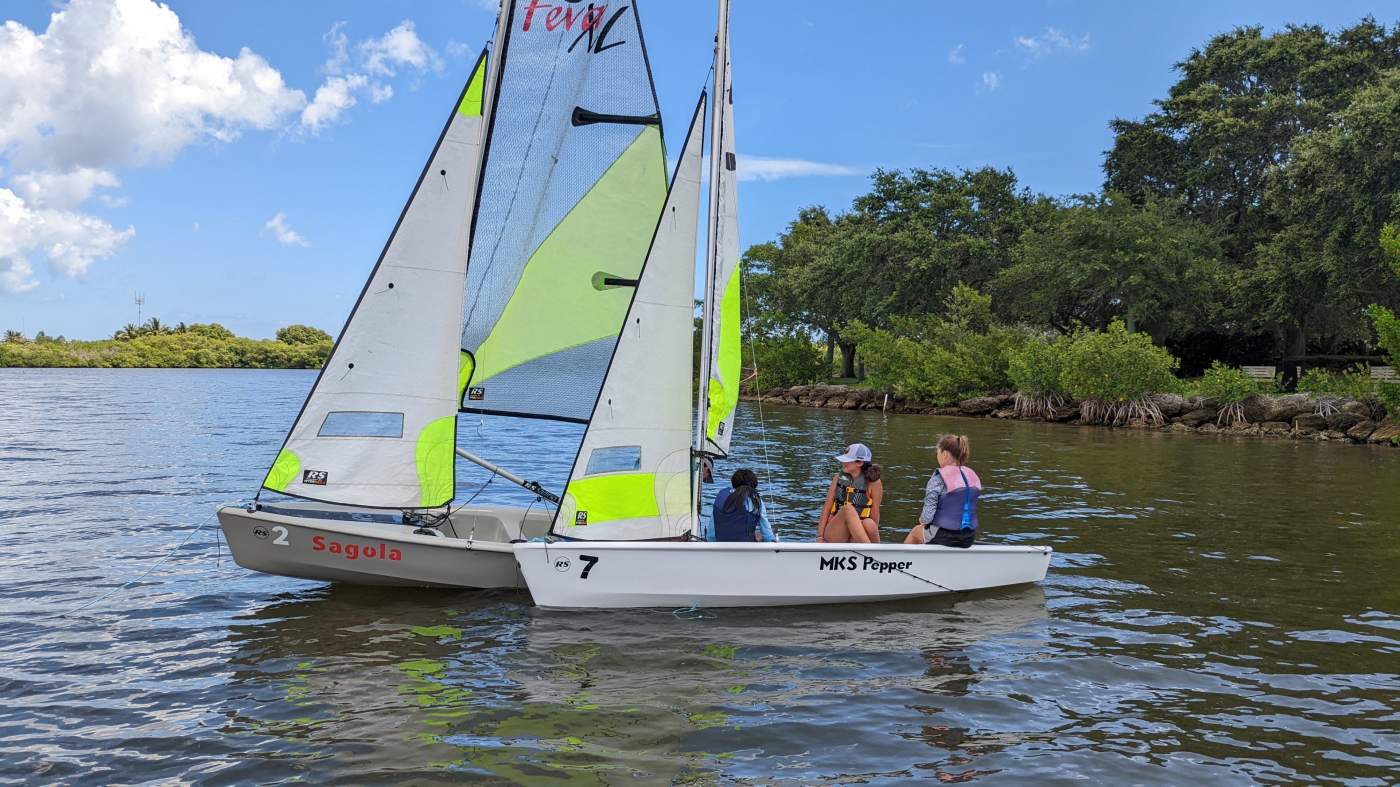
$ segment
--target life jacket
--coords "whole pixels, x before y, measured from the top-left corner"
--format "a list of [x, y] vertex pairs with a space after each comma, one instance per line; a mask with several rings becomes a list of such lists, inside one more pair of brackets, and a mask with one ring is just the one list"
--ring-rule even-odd
[[829, 514], [833, 515], [837, 514], [843, 505], [848, 502], [854, 506], [862, 519], [869, 518], [871, 514], [872, 504], [867, 491], [867, 480], [862, 473], [853, 478], [843, 473], [835, 477], [837, 488]]
[[973, 531], [978, 527], [977, 502], [982, 490], [980, 479], [971, 468], [955, 465], [942, 467], [938, 470], [946, 490], [935, 515], [933, 524], [944, 529], [954, 531]]
[[736, 500], [732, 510], [724, 510], [736, 490], [731, 487], [718, 492], [714, 500], [712, 516], [714, 540], [721, 542], [754, 542], [759, 526], [760, 515], [758, 511], [749, 511], [742, 500]]

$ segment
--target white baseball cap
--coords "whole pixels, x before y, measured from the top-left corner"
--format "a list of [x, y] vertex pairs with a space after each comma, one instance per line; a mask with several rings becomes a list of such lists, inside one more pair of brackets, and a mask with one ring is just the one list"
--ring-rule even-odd
[[872, 461], [872, 454], [869, 448], [865, 444], [858, 443], [849, 445], [844, 454], [836, 456], [835, 459], [840, 462], [868, 462]]

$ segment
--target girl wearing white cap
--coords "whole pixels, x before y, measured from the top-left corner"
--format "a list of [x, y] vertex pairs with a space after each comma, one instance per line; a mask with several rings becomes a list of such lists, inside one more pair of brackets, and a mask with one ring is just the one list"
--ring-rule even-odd
[[871, 451], [866, 445], [857, 443], [849, 446], [845, 453], [834, 457], [841, 465], [842, 472], [834, 476], [828, 490], [818, 526], [817, 541], [827, 543], [878, 543], [880, 539], [878, 527], [883, 490], [880, 466], [873, 464]]

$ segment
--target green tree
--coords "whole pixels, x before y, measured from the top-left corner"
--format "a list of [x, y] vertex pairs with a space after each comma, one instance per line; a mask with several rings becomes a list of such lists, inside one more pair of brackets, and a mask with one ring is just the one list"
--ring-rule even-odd
[[4, 334], [3, 342], [7, 344], [22, 344], [27, 343], [27, 339], [22, 332], [14, 330], [6, 330]]
[[[1318, 234], [1312, 230], [1288, 231], [1303, 215], [1306, 194], [1290, 200], [1287, 189], [1330, 185], [1333, 199], [1339, 190], [1353, 192], [1327, 213], [1365, 209], [1355, 193], [1369, 190], [1372, 200], [1377, 196], [1373, 178], [1353, 178], [1348, 169], [1308, 165], [1274, 185], [1303, 156], [1341, 166], [1342, 158], [1307, 152], [1310, 146], [1330, 146], [1322, 140], [1302, 145], [1301, 138], [1346, 128], [1337, 118], [1363, 93], [1382, 82], [1387, 71], [1400, 66], [1400, 26], [1389, 29], [1370, 18], [1331, 34], [1319, 26], [1291, 26], [1268, 36], [1258, 27], [1244, 27], [1216, 36], [1176, 65], [1180, 77], [1154, 111], [1140, 120], [1114, 120], [1115, 141], [1105, 158], [1106, 189], [1124, 193], [1138, 201], [1154, 195], [1179, 201], [1191, 215], [1220, 230], [1225, 259], [1236, 282], [1222, 326], [1237, 336], [1255, 331], [1269, 331], [1288, 352], [1301, 355], [1309, 341], [1356, 336], [1359, 316], [1352, 291], [1309, 311], [1306, 303], [1319, 295], [1332, 296], [1327, 287], [1351, 288], [1345, 275], [1331, 275], [1338, 260], [1318, 261]], [[1386, 166], [1387, 156], [1377, 155], [1369, 162], [1372, 171]], [[1370, 204], [1390, 209], [1389, 198]]]
[[[1334, 124], [1297, 137], [1289, 163], [1273, 175], [1264, 200], [1284, 226], [1259, 246], [1257, 264], [1246, 277], [1246, 302], [1264, 319], [1292, 326], [1294, 336], [1320, 336], [1330, 350], [1369, 344], [1369, 328], [1362, 316], [1365, 307], [1374, 302], [1391, 308], [1400, 302], [1400, 283], [1385, 253], [1386, 221], [1400, 209], [1400, 71], [1400, 67], [1387, 72], [1379, 82], [1357, 91], [1351, 104], [1336, 114]], [[1291, 350], [1301, 355], [1302, 339], [1296, 339]]]
[[188, 326], [188, 332], [197, 335], [215, 339], [231, 339], [235, 338], [235, 334], [230, 330], [218, 323], [212, 323], [206, 324], [196, 323]]
[[288, 344], [315, 344], [331, 341], [331, 336], [324, 331], [313, 327], [301, 324], [294, 324], [276, 330], [276, 340]]
[[1013, 265], [998, 274], [993, 288], [1003, 312], [1014, 319], [1067, 332], [1081, 324], [1101, 331], [1114, 319], [1122, 319], [1129, 330], [1146, 330], [1158, 343], [1183, 336], [1214, 319], [1225, 285], [1219, 240], [1213, 229], [1180, 213], [1175, 206], [1152, 197], [1139, 206], [1118, 194], [1103, 197], [1085, 196], [1055, 212], [1053, 218], [1023, 233], [1015, 249]]

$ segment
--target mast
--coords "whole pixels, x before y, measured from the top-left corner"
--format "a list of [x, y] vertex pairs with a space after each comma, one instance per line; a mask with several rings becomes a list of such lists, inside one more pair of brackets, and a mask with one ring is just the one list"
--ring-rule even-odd
[[718, 19], [715, 52], [715, 81], [714, 85], [715, 107], [711, 119], [707, 238], [706, 245], [706, 274], [702, 312], [702, 331], [700, 377], [698, 389], [695, 447], [697, 465], [694, 498], [697, 515], [700, 509], [702, 469], [707, 453], [706, 447], [709, 389], [713, 351], [714, 321], [720, 214], [718, 207], [721, 174], [723, 167], [724, 108], [729, 99], [728, 70], [728, 40], [729, 0], [718, 0]]

